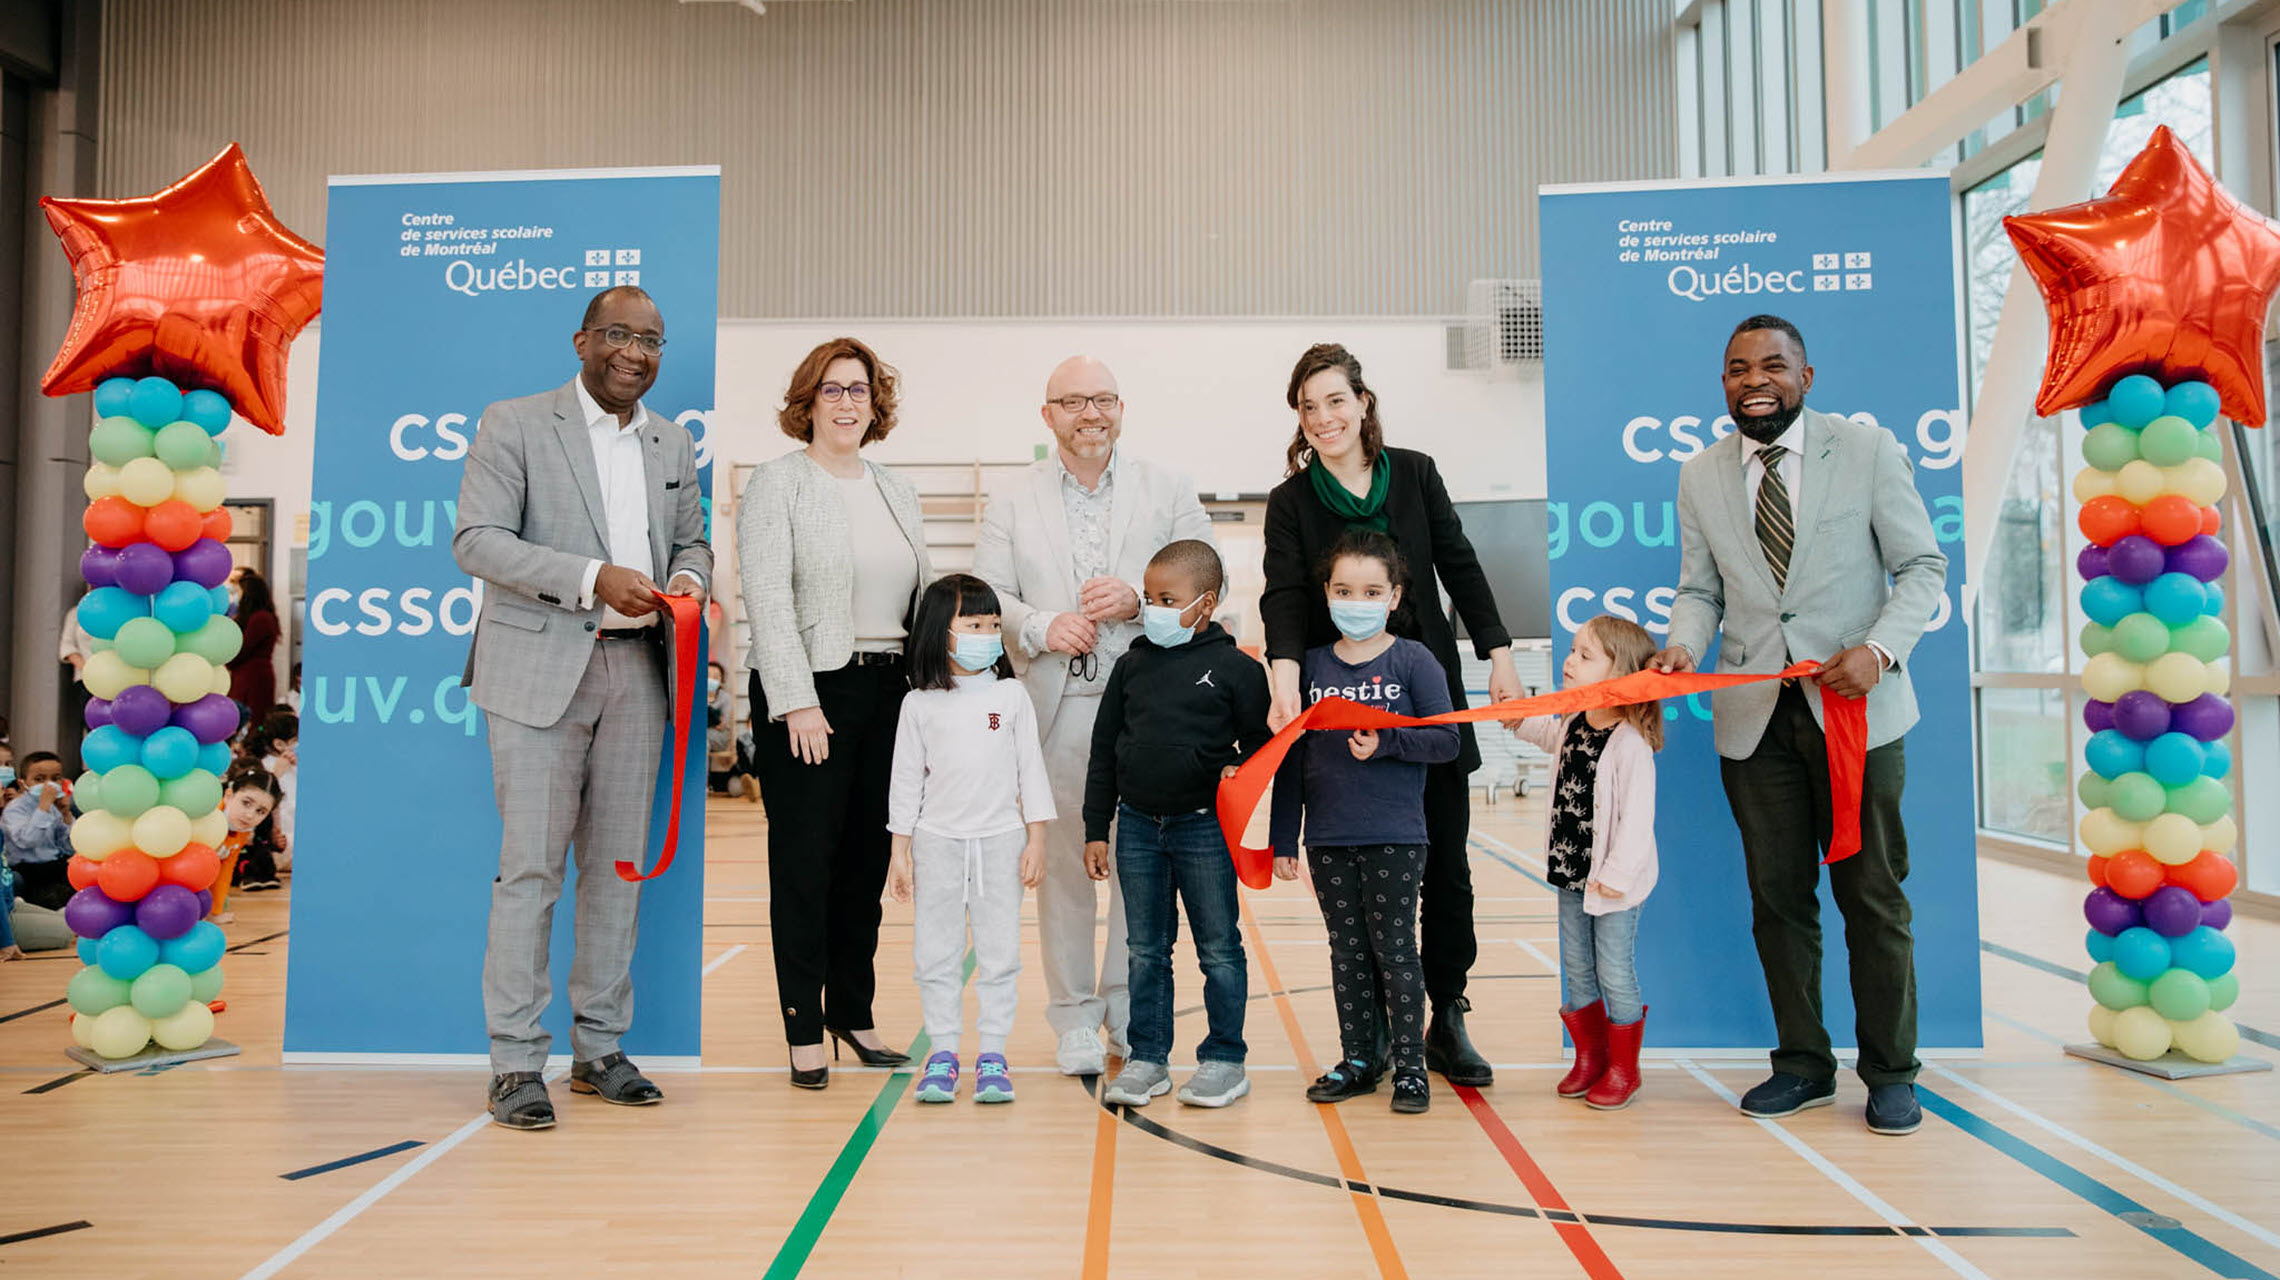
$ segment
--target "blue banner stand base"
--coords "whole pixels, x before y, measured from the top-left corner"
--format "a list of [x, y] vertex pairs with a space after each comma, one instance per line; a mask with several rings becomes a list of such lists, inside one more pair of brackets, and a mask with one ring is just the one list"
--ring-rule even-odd
[[97, 1073], [109, 1074], [179, 1065], [184, 1063], [242, 1054], [241, 1046], [217, 1037], [191, 1050], [176, 1051], [154, 1046], [132, 1056], [116, 1059], [105, 1058], [87, 1049], [75, 1045], [65, 1050], [66, 1056]]
[[2271, 1060], [2238, 1055], [2219, 1063], [2203, 1062], [2173, 1050], [2156, 1059], [2139, 1061], [2095, 1042], [2066, 1044], [2063, 1051], [2067, 1055], [2172, 1081], [2220, 1075], [2271, 1071], [2275, 1069]]

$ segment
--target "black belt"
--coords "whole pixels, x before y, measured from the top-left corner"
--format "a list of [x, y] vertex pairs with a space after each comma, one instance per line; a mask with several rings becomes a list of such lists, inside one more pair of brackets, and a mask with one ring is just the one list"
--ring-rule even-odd
[[597, 638], [603, 640], [638, 640], [650, 638], [654, 628], [628, 628], [626, 629], [605, 629], [597, 632]]
[[900, 652], [884, 651], [858, 651], [851, 654], [847, 667], [890, 667], [902, 665], [903, 656]]

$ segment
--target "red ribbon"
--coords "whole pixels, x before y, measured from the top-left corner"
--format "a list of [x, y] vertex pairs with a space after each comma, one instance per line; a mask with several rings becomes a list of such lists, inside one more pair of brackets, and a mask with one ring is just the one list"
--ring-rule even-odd
[[[1273, 854], [1271, 848], [1246, 847], [1241, 840], [1272, 778], [1299, 734], [1307, 730], [1367, 729], [1508, 720], [1530, 715], [1561, 714], [1622, 706], [1765, 681], [1813, 677], [1821, 667], [1810, 660], [1767, 675], [1639, 672], [1590, 685], [1425, 717], [1400, 716], [1337, 697], [1324, 698], [1306, 709], [1218, 785], [1217, 814], [1241, 882], [1256, 890], [1270, 886]], [[1829, 863], [1854, 855], [1860, 848], [1859, 819], [1867, 736], [1865, 699], [1845, 698], [1820, 685], [1833, 813]]]
[[672, 761], [672, 799], [664, 842], [656, 866], [644, 875], [633, 861], [616, 860], [615, 871], [621, 879], [636, 883], [662, 876], [672, 865], [677, 848], [682, 808], [702, 623], [700, 604], [694, 597], [659, 593], [657, 598], [667, 607], [662, 612], [673, 630], [675, 684], [668, 750]]

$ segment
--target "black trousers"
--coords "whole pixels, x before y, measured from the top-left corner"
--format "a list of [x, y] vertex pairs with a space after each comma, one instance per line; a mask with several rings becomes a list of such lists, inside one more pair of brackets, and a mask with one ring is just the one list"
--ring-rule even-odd
[[1468, 848], [1470, 809], [1468, 774], [1453, 762], [1428, 767], [1424, 795], [1428, 843], [1421, 887], [1420, 951], [1427, 994], [1436, 1007], [1462, 996], [1478, 950], [1474, 924], [1474, 898]]
[[[1832, 812], [1823, 733], [1798, 686], [1784, 685], [1768, 729], [1747, 760], [1721, 760], [1724, 785], [1743, 843], [1753, 907], [1753, 930], [1780, 1042], [1771, 1059], [1773, 1069], [1817, 1081], [1833, 1081], [1837, 1065], [1823, 1020], [1821, 988], [1822, 941], [1817, 893], [1822, 853], [1831, 835]], [[1909, 855], [1899, 807], [1905, 778], [1901, 740], [1867, 752], [1864, 774], [1860, 852], [1829, 867], [1831, 889], [1844, 921], [1859, 1050], [1858, 1073], [1866, 1084], [1909, 1083], [1916, 1077], [1917, 1007], [1909, 901], [1904, 890]]]
[[871, 1028], [881, 900], [891, 849], [886, 820], [894, 737], [908, 682], [900, 662], [890, 666], [848, 666], [814, 675], [820, 708], [832, 728], [825, 762], [810, 766], [791, 754], [787, 726], [771, 718], [757, 672], [749, 681], [756, 741], [755, 764], [767, 818], [772, 946], [787, 1043], [798, 1045], [821, 1042], [826, 1024], [851, 1031]]

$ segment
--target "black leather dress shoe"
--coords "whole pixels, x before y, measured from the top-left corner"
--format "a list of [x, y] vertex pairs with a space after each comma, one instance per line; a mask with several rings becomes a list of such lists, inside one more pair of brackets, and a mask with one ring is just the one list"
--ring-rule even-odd
[[1866, 1111], [1867, 1127], [1874, 1133], [1887, 1136], [1902, 1136], [1913, 1133], [1920, 1127], [1922, 1114], [1914, 1086], [1908, 1082], [1871, 1086]]
[[1440, 1071], [1451, 1084], [1480, 1087], [1493, 1085], [1493, 1071], [1490, 1065], [1474, 1048], [1465, 1029], [1464, 1015], [1471, 1007], [1467, 999], [1459, 996], [1436, 1007], [1427, 1029], [1426, 1042], [1427, 1065], [1429, 1069]]
[[1765, 1081], [1748, 1091], [1741, 1099], [1740, 1110], [1753, 1118], [1771, 1119], [1789, 1116], [1807, 1109], [1833, 1104], [1836, 1084], [1832, 1081], [1815, 1082], [1786, 1072], [1776, 1072]]
[[556, 1118], [542, 1075], [536, 1072], [511, 1072], [494, 1075], [489, 1090], [489, 1108], [495, 1123], [507, 1128], [527, 1130], [549, 1129], [555, 1126]]
[[652, 1105], [663, 1101], [662, 1091], [636, 1069], [623, 1052], [617, 1052], [587, 1063], [573, 1063], [570, 1075], [572, 1093], [597, 1096], [615, 1105], [636, 1106]]

